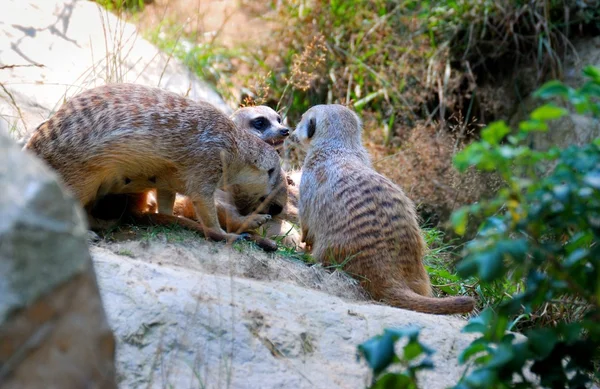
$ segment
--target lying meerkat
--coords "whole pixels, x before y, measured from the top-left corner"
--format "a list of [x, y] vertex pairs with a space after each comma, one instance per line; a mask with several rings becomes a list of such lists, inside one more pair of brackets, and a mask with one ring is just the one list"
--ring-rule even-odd
[[[238, 239], [240, 235], [226, 232], [220, 227], [214, 201], [214, 191], [227, 185], [247, 193], [253, 193], [257, 203], [264, 199], [266, 204], [276, 198], [284, 205], [287, 194], [277, 152], [257, 137], [239, 129], [225, 114], [206, 102], [196, 102], [157, 88], [131, 84], [111, 84], [88, 90], [70, 99], [53, 116], [38, 127], [24, 147], [42, 158], [61, 175], [64, 181], [88, 212], [91, 225], [95, 219], [90, 214], [97, 200], [108, 194], [130, 194], [142, 204], [148, 191], [156, 188], [159, 214], [147, 216], [161, 224], [173, 222], [190, 226], [193, 222], [180, 220], [172, 214], [176, 192], [190, 197], [204, 235], [214, 240]], [[254, 207], [260, 211], [261, 203]], [[263, 222], [271, 218], [264, 215]]]
[[474, 309], [474, 299], [467, 297], [433, 298], [430, 281], [422, 262], [425, 246], [418, 223], [414, 204], [398, 186], [372, 168], [369, 155], [361, 140], [361, 121], [355, 113], [342, 105], [319, 105], [311, 108], [304, 114], [294, 134], [307, 150], [300, 186], [299, 212], [302, 237], [316, 259], [328, 265], [345, 263], [344, 269], [357, 278], [373, 298], [394, 306], [421, 312], [437, 314], [465, 313]]
[[[298, 209], [300, 172], [286, 173], [289, 178], [287, 188], [288, 199], [280, 213], [276, 215], [270, 220], [259, 226], [254, 226], [246, 223], [247, 230], [253, 230], [257, 229], [258, 234], [273, 239], [279, 240], [286, 246], [300, 249], [304, 248], [300, 235], [295, 226], [298, 225]], [[238, 225], [236, 220], [241, 216], [239, 210], [227, 192], [223, 192], [218, 209], [220, 224], [225, 228]], [[193, 206], [189, 198], [178, 194], [175, 202], [174, 211], [175, 215], [194, 220], [196, 219]], [[150, 212], [154, 212], [154, 207], [151, 201], [149, 206]]]

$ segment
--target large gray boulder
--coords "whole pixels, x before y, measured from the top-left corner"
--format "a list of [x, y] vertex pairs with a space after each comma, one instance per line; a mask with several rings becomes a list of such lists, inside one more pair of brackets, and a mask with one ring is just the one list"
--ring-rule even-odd
[[140, 36], [135, 27], [102, 8], [94, 2], [82, 0], [3, 0], [0, 15], [0, 82], [4, 88], [0, 90], [0, 131], [11, 131], [20, 137], [24, 137], [61, 105], [64, 100], [86, 89], [112, 82], [131, 82], [164, 88], [196, 100], [205, 100], [215, 105], [227, 113], [231, 111], [218, 94], [175, 59], [162, 52]]
[[[316, 266], [312, 268], [260, 252], [242, 253], [228, 247], [197, 243], [127, 242], [108, 244], [91, 249], [110, 324], [117, 335], [117, 368], [120, 388], [365, 388], [371, 376], [365, 362], [356, 359], [357, 345], [382, 332], [384, 328], [412, 325], [422, 327], [421, 340], [435, 349], [434, 360], [437, 369], [420, 374], [420, 387], [429, 389], [444, 388], [457, 382], [465, 367], [458, 365], [457, 355], [473, 340], [473, 335], [460, 333], [465, 321], [457, 317], [428, 315], [371, 303], [361, 298], [351, 280], [329, 280], [340, 276]], [[253, 263], [254, 273], [248, 270]]]
[[114, 363], [115, 341], [105, 317], [86, 240], [86, 229], [81, 208], [71, 196], [65, 193], [54, 174], [36, 158], [22, 151], [4, 134], [0, 134], [0, 237], [0, 388], [115, 388]]

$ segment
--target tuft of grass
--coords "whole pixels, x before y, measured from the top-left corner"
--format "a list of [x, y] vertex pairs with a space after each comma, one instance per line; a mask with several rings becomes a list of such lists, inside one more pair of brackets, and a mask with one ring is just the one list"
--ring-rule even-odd
[[151, 0], [93, 0], [97, 3], [108, 10], [113, 11], [119, 13], [123, 11], [133, 12], [134, 11], [140, 11], [144, 9], [144, 5], [151, 2]]
[[121, 249], [117, 251], [118, 256], [119, 255], [126, 256], [132, 258], [134, 258], [134, 255], [132, 251], [128, 249]]

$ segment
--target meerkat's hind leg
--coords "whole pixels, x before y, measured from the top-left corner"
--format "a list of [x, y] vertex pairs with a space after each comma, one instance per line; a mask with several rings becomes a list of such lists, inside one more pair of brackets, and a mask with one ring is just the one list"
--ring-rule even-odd
[[197, 218], [203, 227], [205, 236], [218, 241], [224, 240], [231, 241], [239, 240], [240, 235], [231, 233], [227, 233], [220, 227], [216, 207], [214, 203], [214, 199], [200, 197], [196, 197], [192, 199], [197, 216]]
[[172, 191], [164, 189], [157, 189], [157, 193], [158, 211], [159, 213], [169, 215], [173, 215], [173, 210], [175, 202], [176, 193]]
[[246, 231], [253, 230], [258, 228], [267, 222], [272, 219], [271, 215], [254, 213], [246, 216], [241, 215], [235, 206], [223, 201], [217, 201], [216, 205], [219, 222], [228, 232], [240, 233]]

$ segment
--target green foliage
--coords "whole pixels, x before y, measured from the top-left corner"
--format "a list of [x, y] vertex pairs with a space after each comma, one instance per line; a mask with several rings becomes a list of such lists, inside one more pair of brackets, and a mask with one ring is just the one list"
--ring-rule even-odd
[[[420, 342], [418, 338], [420, 329], [415, 327], [406, 327], [397, 329], [385, 329], [383, 334], [370, 339], [358, 346], [359, 356], [363, 357], [373, 371], [374, 375], [371, 389], [396, 388], [416, 389], [418, 387], [416, 373], [422, 370], [433, 369], [434, 366], [430, 358], [434, 351]], [[395, 350], [396, 342], [402, 339], [406, 339], [406, 343], [402, 348], [402, 354], [398, 355]], [[387, 371], [390, 365], [398, 366], [401, 370]]]
[[[465, 366], [465, 373], [453, 389], [496, 388], [579, 388], [588, 387], [592, 380], [600, 380], [600, 247], [600, 137], [590, 144], [546, 151], [534, 151], [525, 145], [530, 131], [548, 131], [547, 122], [564, 116], [568, 111], [549, 103], [533, 111], [528, 119], [514, 131], [502, 122], [493, 123], [481, 132], [481, 140], [472, 144], [456, 156], [455, 165], [462, 170], [472, 167], [488, 171], [496, 171], [505, 179], [505, 185], [494, 198], [457, 210], [451, 219], [456, 231], [464, 234], [470, 215], [476, 215], [484, 220], [475, 239], [466, 244], [463, 251], [464, 258], [458, 265], [459, 276], [467, 280], [476, 279], [480, 286], [507, 287], [505, 291], [509, 298], [488, 307], [464, 327], [463, 332], [481, 335], [459, 354], [459, 363]], [[389, 378], [384, 372], [391, 366], [408, 364], [393, 353], [393, 332], [386, 333], [359, 346], [374, 372], [376, 380], [373, 388], [417, 388], [410, 370], [405, 370], [401, 379]], [[546, 84], [536, 94], [542, 98], [566, 100], [579, 112], [598, 116], [598, 87], [600, 83], [600, 69], [589, 67], [584, 72], [588, 80], [582, 88], [573, 89], [555, 81]], [[509, 332], [519, 329], [522, 320], [527, 318], [528, 326], [521, 326], [524, 338]], [[424, 356], [431, 356], [431, 349], [414, 347]]]
[[122, 10], [131, 11], [140, 11], [144, 9], [145, 0], [94, 0], [99, 4], [105, 8], [112, 11], [124, 11]]
[[[491, 284], [508, 280], [523, 287], [511, 299], [485, 311], [465, 328], [465, 332], [477, 332], [482, 334], [461, 356], [461, 362], [471, 362], [477, 367], [459, 383], [456, 388], [478, 388], [482, 382], [494, 383], [492, 387], [506, 387], [513, 384], [514, 374], [521, 375], [522, 387], [530, 387], [528, 378], [522, 375], [525, 363], [532, 363], [531, 370], [545, 387], [581, 387], [595, 372], [594, 363], [600, 359], [600, 245], [600, 140], [581, 147], [572, 146], [562, 150], [555, 148], [545, 152], [531, 150], [525, 145], [530, 131], [547, 131], [547, 122], [564, 116], [568, 111], [555, 105], [547, 104], [533, 111], [527, 121], [521, 123], [517, 131], [512, 131], [502, 122], [493, 123], [482, 131], [482, 139], [466, 148], [455, 157], [456, 166], [463, 171], [472, 166], [482, 170], [499, 172], [507, 184], [494, 199], [463, 208], [453, 215], [452, 221], [457, 232], [464, 233], [469, 214], [485, 218], [476, 238], [465, 246], [464, 259], [458, 266], [459, 274], [464, 277], [478, 276], [482, 283]], [[555, 81], [547, 83], [536, 94], [546, 99], [562, 98], [574, 106], [578, 113], [599, 114], [600, 70], [589, 66], [584, 73], [589, 79], [583, 87], [575, 90]], [[527, 339], [519, 340], [505, 332], [511, 328], [511, 319], [521, 314], [537, 314], [542, 309], [547, 312], [562, 311], [544, 326], [534, 322], [526, 332]], [[548, 174], [551, 162], [555, 165]]]
[[561, 98], [569, 102], [575, 108], [576, 112], [581, 114], [589, 112], [596, 116], [600, 116], [600, 70], [592, 66], [586, 66], [583, 71], [584, 75], [589, 79], [582, 87], [575, 89], [567, 86], [557, 81], [551, 81], [543, 85], [534, 95], [543, 99]]

